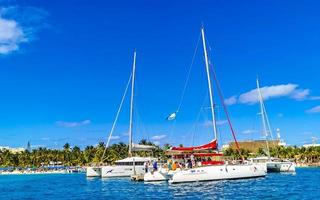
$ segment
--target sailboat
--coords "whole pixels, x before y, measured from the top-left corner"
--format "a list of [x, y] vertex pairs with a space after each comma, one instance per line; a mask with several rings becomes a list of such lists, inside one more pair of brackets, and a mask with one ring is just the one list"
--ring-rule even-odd
[[130, 82], [131, 84], [130, 110], [129, 135], [129, 144], [128, 157], [124, 159], [116, 161], [114, 165], [89, 167], [87, 169], [87, 177], [100, 177], [104, 178], [113, 177], [129, 177], [133, 175], [140, 174], [145, 174], [145, 169], [144, 164], [147, 162], [152, 162], [157, 159], [150, 157], [145, 157], [133, 156], [134, 152], [141, 151], [151, 151], [155, 148], [154, 146], [138, 144], [134, 144], [132, 139], [133, 131], [133, 114], [134, 92], [135, 79], [136, 59], [136, 51], [134, 51], [133, 60], [133, 64], [132, 73], [123, 96], [118, 110], [116, 116], [115, 120], [112, 126], [104, 152], [102, 158], [104, 157], [106, 150], [108, 146], [120, 112]]
[[[206, 144], [198, 146], [190, 147], [172, 147], [167, 153], [173, 155], [173, 159], [175, 158], [184, 157], [194, 161], [201, 160], [195, 164], [189, 165], [189, 167], [180, 170], [173, 173], [172, 174], [169, 179], [169, 183], [195, 182], [200, 181], [213, 181], [217, 180], [240, 179], [249, 178], [264, 177], [266, 174], [264, 170], [261, 166], [251, 163], [231, 164], [219, 159], [223, 155], [217, 151], [218, 142], [217, 141], [217, 130], [216, 125], [215, 106], [213, 100], [213, 93], [210, 74], [209, 61], [207, 51], [205, 35], [204, 29], [202, 26], [201, 32], [204, 55], [210, 102], [211, 114], [211, 121], [213, 128], [214, 136], [213, 140]], [[238, 144], [235, 137], [228, 115], [227, 114], [228, 121], [234, 137], [236, 144]], [[201, 159], [204, 158], [209, 158], [211, 159]], [[222, 95], [220, 93], [220, 98]]]
[[270, 155], [270, 150], [268, 141], [268, 137], [269, 133], [272, 136], [271, 128], [266, 110], [261, 92], [258, 78], [256, 81], [257, 87], [258, 95], [260, 106], [261, 116], [263, 131], [264, 135], [266, 139], [266, 144], [267, 156], [254, 158], [252, 162], [260, 163], [261, 165], [265, 165], [267, 172], [295, 172], [296, 163], [289, 161], [283, 161], [277, 158], [272, 158]]

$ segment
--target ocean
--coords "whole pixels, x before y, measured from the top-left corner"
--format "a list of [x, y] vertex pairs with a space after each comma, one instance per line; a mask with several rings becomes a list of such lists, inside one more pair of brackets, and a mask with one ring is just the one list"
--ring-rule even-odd
[[155, 183], [133, 182], [126, 178], [108, 179], [92, 178], [88, 178], [83, 174], [70, 174], [24, 175], [4, 175], [0, 176], [0, 199], [50, 199], [54, 200], [75, 199], [177, 199], [265, 199], [320, 199], [320, 168], [297, 168], [296, 173], [292, 174], [269, 173], [265, 178], [226, 181], [206, 182], [177, 184], [173, 185], [164, 182], [160, 183]]

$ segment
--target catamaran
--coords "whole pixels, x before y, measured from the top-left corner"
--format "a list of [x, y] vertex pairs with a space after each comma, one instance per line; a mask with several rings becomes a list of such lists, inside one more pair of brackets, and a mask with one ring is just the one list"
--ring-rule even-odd
[[[252, 163], [232, 164], [221, 160], [222, 154], [218, 152], [217, 133], [215, 111], [215, 106], [213, 100], [213, 92], [211, 82], [209, 62], [207, 51], [204, 28], [202, 26], [201, 32], [204, 54], [206, 71], [210, 102], [211, 115], [212, 119], [211, 119], [214, 135], [214, 139], [207, 144], [198, 146], [188, 147], [171, 147], [167, 152], [167, 154], [172, 155], [172, 160], [174, 164], [180, 162], [177, 160], [187, 160], [188, 163], [186, 167], [181, 167], [177, 170], [166, 171], [162, 170], [145, 174], [144, 179], [146, 181], [156, 181], [169, 179], [169, 183], [193, 182], [202, 181], [209, 181], [220, 180], [237, 179], [263, 177], [267, 174], [261, 166]], [[234, 138], [239, 151], [239, 148], [231, 123], [223, 101], [222, 103]], [[215, 80], [219, 89], [218, 82], [214, 73]], [[221, 98], [223, 98], [220, 90], [219, 92]]]
[[133, 129], [132, 131], [133, 125], [133, 112], [134, 90], [135, 79], [136, 57], [136, 51], [134, 51], [133, 62], [133, 67], [131, 76], [130, 76], [123, 96], [118, 110], [110, 132], [104, 152], [101, 161], [103, 160], [105, 154], [110, 141], [119, 115], [130, 83], [131, 83], [130, 111], [129, 134], [129, 148], [128, 153], [129, 157], [115, 162], [115, 165], [106, 165], [108, 166], [102, 165], [98, 166], [88, 167], [86, 172], [88, 177], [100, 177], [104, 178], [113, 177], [129, 177], [133, 175], [140, 174], [145, 174], [145, 167], [144, 163], [148, 162], [152, 162], [157, 159], [150, 157], [146, 157], [132, 156], [134, 152], [141, 151], [151, 151], [155, 148], [154, 146], [138, 144], [134, 144], [132, 139]]
[[[267, 172], [295, 172], [296, 163], [289, 161], [284, 161], [278, 158], [273, 158], [270, 156], [270, 152], [268, 140], [269, 133], [272, 138], [272, 130], [269, 121], [268, 117], [261, 92], [258, 78], [256, 81], [258, 94], [259, 101], [260, 105], [261, 117], [264, 135], [266, 139], [267, 156], [254, 158], [253, 162], [261, 164], [259, 165], [264, 165], [267, 170]], [[280, 136], [278, 136], [278, 137], [280, 141]], [[279, 132], [278, 135], [280, 135]]]

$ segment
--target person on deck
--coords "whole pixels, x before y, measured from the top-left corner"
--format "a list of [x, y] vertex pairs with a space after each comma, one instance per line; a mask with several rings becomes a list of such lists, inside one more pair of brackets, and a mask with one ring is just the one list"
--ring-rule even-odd
[[153, 166], [153, 171], [157, 171], [158, 169], [158, 165], [157, 161], [154, 161]]
[[192, 163], [190, 159], [187, 161], [187, 168], [190, 169], [192, 168]]
[[168, 170], [172, 170], [172, 163], [170, 159], [168, 162], [168, 166], [167, 164], [168, 167]]
[[176, 170], [178, 166], [177, 167], [177, 162], [174, 162], [172, 166], [172, 170], [175, 171]]
[[149, 164], [149, 160], [148, 162], [145, 162], [144, 165], [145, 169], [145, 173], [148, 173]]

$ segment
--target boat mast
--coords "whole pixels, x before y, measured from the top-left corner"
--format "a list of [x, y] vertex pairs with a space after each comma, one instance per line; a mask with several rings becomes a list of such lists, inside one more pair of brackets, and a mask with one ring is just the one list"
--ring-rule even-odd
[[129, 131], [129, 151], [128, 153], [130, 158], [132, 155], [132, 126], [133, 112], [133, 108], [134, 92], [135, 75], [136, 59], [136, 50], [134, 50], [133, 63], [132, 75], [131, 90], [130, 108], [130, 114]]
[[210, 99], [211, 111], [212, 117], [212, 121], [214, 133], [214, 138], [216, 141], [217, 137], [217, 133], [215, 117], [214, 107], [213, 98], [211, 82], [210, 76], [209, 65], [207, 52], [206, 45], [204, 29], [202, 26], [201, 30], [203, 46], [204, 53], [205, 59], [206, 70], [208, 82], [208, 86]]
[[268, 138], [267, 137], [268, 133], [266, 123], [265, 115], [265, 111], [263, 103], [263, 99], [260, 89], [258, 77], [256, 81], [257, 83], [257, 87], [259, 98], [261, 114], [262, 123], [263, 127], [264, 134], [266, 138], [266, 142], [267, 152], [268, 159], [270, 160], [270, 151], [268, 142]]

